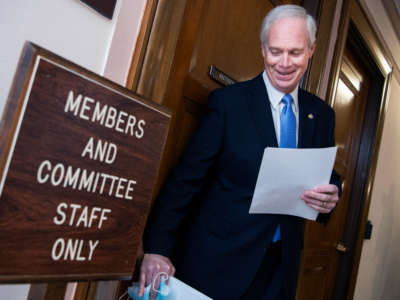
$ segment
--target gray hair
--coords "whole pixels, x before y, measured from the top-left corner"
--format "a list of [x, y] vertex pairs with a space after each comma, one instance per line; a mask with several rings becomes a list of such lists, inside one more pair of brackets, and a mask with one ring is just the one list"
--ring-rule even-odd
[[262, 24], [260, 34], [260, 39], [263, 45], [266, 42], [265, 37], [266, 33], [270, 27], [271, 23], [278, 20], [289, 17], [298, 17], [303, 18], [306, 22], [307, 29], [309, 36], [309, 47], [312, 46], [316, 39], [316, 32], [317, 30], [316, 23], [313, 17], [307, 13], [307, 12], [303, 7], [296, 5], [279, 5], [268, 12], [264, 18]]

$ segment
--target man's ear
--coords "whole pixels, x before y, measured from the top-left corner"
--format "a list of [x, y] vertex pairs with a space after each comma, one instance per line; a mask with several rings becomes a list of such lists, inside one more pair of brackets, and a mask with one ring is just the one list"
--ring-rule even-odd
[[265, 44], [263, 43], [261, 43], [261, 49], [263, 58], [265, 58], [266, 55], [265, 50], [266, 52], [265, 48]]

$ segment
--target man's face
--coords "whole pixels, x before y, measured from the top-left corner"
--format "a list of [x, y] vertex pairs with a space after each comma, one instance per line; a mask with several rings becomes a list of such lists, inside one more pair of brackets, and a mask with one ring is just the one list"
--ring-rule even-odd
[[272, 85], [278, 90], [284, 93], [289, 93], [294, 90], [307, 68], [308, 62], [312, 56], [315, 48], [315, 42], [310, 48], [309, 43], [309, 38], [305, 20], [301, 18], [295, 17], [290, 18], [288, 17], [272, 22], [269, 29], [266, 33], [266, 37], [265, 42], [262, 46], [262, 51], [266, 73]]

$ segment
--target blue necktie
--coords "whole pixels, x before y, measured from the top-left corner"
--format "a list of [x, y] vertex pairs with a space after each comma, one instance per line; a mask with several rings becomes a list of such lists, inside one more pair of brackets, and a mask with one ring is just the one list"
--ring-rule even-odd
[[[280, 115], [280, 143], [279, 148], [296, 148], [296, 118], [293, 112], [292, 107], [292, 102], [293, 100], [291, 94], [285, 94], [281, 100], [284, 104], [283, 108]], [[273, 242], [280, 240], [280, 225], [278, 225], [273, 238]]]
[[293, 112], [292, 107], [292, 102], [293, 100], [291, 94], [285, 94], [281, 100], [284, 104], [283, 108], [280, 115], [280, 143], [279, 148], [296, 148], [296, 118]]

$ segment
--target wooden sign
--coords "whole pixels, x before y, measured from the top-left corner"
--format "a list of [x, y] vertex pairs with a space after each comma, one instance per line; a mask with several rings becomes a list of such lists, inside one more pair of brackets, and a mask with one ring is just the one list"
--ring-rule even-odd
[[0, 135], [1, 180], [0, 185], [0, 282], [24, 282], [57, 279], [77, 280], [82, 279], [123, 279], [131, 277], [150, 204], [170, 119], [168, 111], [159, 105], [144, 100], [127, 90], [37, 46], [26, 43], [9, 97], [1, 120]]

